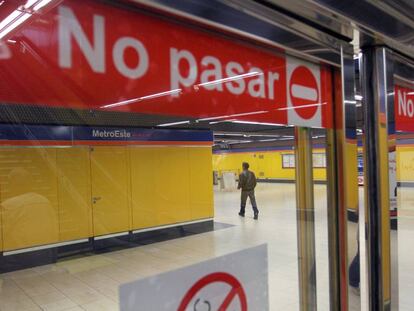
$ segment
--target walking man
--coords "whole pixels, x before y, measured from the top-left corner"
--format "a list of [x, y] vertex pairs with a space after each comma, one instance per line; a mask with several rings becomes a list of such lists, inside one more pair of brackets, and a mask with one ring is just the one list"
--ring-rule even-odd
[[259, 210], [258, 212], [255, 196], [254, 190], [257, 184], [255, 174], [249, 170], [249, 165], [246, 161], [242, 163], [243, 172], [239, 176], [238, 190], [241, 189], [241, 206], [239, 214], [241, 217], [245, 217], [245, 208], [247, 200], [247, 197], [249, 197], [251, 202], [254, 213], [254, 219], [258, 220], [258, 216]]

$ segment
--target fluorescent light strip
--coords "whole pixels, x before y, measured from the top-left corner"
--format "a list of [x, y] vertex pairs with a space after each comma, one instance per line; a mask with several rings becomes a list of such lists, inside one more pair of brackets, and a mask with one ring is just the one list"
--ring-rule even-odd
[[223, 116], [210, 117], [206, 118], [199, 119], [196, 121], [207, 121], [221, 119], [230, 117], [229, 115], [225, 115]]
[[227, 119], [229, 120], [224, 120], [209, 122], [209, 124], [214, 124], [223, 123], [237, 121], [234, 119]]
[[182, 89], [175, 89], [173, 90], [167, 91], [153, 94], [141, 97], [131, 99], [111, 104], [106, 105], [101, 107], [102, 108], [111, 108], [126, 105], [136, 102], [142, 101], [144, 100], [156, 98], [181, 92]]
[[263, 134], [262, 134], [247, 134], [251, 137], [280, 137], [280, 135]]
[[241, 144], [254, 142], [250, 140], [248, 141], [234, 141], [227, 143], [230, 144]]
[[127, 105], [131, 103], [139, 101], [140, 98], [133, 98], [135, 99], [131, 99], [123, 101], [122, 101], [115, 103], [106, 105], [101, 107], [102, 108], [111, 108], [120, 106]]
[[197, 86], [207, 86], [219, 84], [231, 81], [233, 81], [245, 78], [261, 75], [263, 75], [263, 73], [260, 73], [256, 71], [248, 73], [239, 75], [238, 75], [226, 78], [215, 80], [198, 84]]
[[276, 141], [279, 139], [275, 138], [273, 139], [264, 139], [258, 141], [260, 142], [265, 142]]
[[266, 113], [269, 111], [254, 111], [256, 112], [243, 113], [230, 115], [230, 117], [236, 117], [243, 116], [254, 115], [259, 114]]
[[26, 4], [24, 6], [25, 10], [26, 9], [30, 8], [33, 4], [37, 3], [39, 0], [28, 0]]
[[20, 25], [33, 15], [25, 12], [24, 14], [19, 16], [19, 18], [15, 20], [15, 21], [0, 32], [0, 39], [7, 35], [9, 33]]
[[207, 121], [221, 119], [233, 117], [243, 116], [252, 115], [260, 114], [268, 112], [269, 111], [256, 111], [252, 112], [244, 113], [228, 115], [213, 117], [199, 119], [196, 121]]
[[235, 134], [227, 133], [214, 133], [214, 135], [215, 137], [220, 136], [235, 136], [252, 137], [280, 137], [280, 135], [264, 134], [245, 134], [233, 133]]
[[344, 100], [344, 103], [353, 104], [357, 104], [357, 101], [355, 100]]
[[287, 126], [285, 125], [274, 123], [267, 123], [259, 122], [245, 121], [241, 121], [235, 120], [237, 121], [231, 121], [232, 123], [241, 124], [247, 124], [258, 125], [275, 126]]
[[157, 125], [160, 127], [164, 127], [183, 124], [188, 124], [191, 122], [187, 120], [188, 121], [182, 121], [169, 123], [161, 124]]
[[214, 133], [215, 137], [217, 135], [232, 136], [243, 136], [246, 134], [234, 133], [235, 134], [229, 133]]
[[309, 107], [322, 106], [327, 104], [325, 103], [316, 103], [318, 104], [303, 105], [299, 106], [289, 107], [278, 108], [277, 110], [283, 110], [300, 109]]
[[33, 9], [36, 11], [39, 10], [51, 2], [55, 0], [44, 0], [40, 1], [37, 5], [35, 5]]
[[7, 16], [4, 20], [0, 22], [0, 30], [4, 28], [10, 24], [12, 22], [19, 16], [22, 15], [22, 12], [17, 10], [15, 10]]

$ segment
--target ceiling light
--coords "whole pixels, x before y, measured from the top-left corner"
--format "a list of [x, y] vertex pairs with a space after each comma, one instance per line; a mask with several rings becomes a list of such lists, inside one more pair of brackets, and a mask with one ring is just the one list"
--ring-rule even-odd
[[179, 93], [183, 90], [180, 89], [175, 89], [167, 91], [152, 94], [140, 97], [122, 101], [102, 106], [99, 108], [110, 108], [127, 105], [145, 100], [152, 99], [169, 95], [171, 95]]
[[11, 13], [4, 19], [0, 22], [0, 31], [12, 22], [19, 16], [23, 13], [22, 12], [17, 10], [16, 10]]
[[258, 125], [275, 126], [283, 126], [285, 125], [274, 123], [269, 123], [259, 122], [245, 121], [241, 121], [235, 120], [237, 121], [232, 121], [232, 123], [241, 124], [245, 124]]
[[247, 73], [230, 77], [211, 81], [198, 84], [196, 87], [201, 86], [208, 86], [215, 85], [231, 81], [233, 81], [245, 78], [261, 75], [263, 75], [263, 73], [260, 73], [256, 71], [248, 73]]
[[24, 22], [33, 15], [28, 13], [24, 13], [21, 15], [10, 24], [0, 31], [0, 39], [4, 37]]
[[39, 10], [48, 4], [52, 1], [54, 0], [43, 0], [41, 1], [37, 4], [35, 5], [33, 9], [36, 11]]
[[27, 9], [31, 7], [31, 6], [37, 2], [39, 1], [37, 0], [28, 0], [26, 4], [24, 6], [25, 9]]
[[157, 125], [157, 126], [162, 127], [174, 126], [175, 125], [188, 124], [191, 122], [187, 120], [185, 121], [181, 121], [169, 123], [166, 123]]

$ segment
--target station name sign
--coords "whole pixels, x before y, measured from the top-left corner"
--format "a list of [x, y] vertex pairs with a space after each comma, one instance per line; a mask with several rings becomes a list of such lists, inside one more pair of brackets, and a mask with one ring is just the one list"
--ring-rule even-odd
[[395, 114], [396, 130], [410, 132], [414, 132], [414, 88], [410, 88], [397, 85], [395, 87]]
[[35, 14], [5, 43], [8, 50], [7, 57], [0, 60], [0, 64], [7, 86], [0, 89], [0, 101], [8, 103], [109, 111], [118, 111], [180, 116], [199, 119], [237, 120], [318, 127], [331, 127], [332, 96], [330, 68], [286, 55], [283, 50], [271, 51], [266, 48], [193, 27], [166, 19], [89, 0], [82, 1], [66, 0], [44, 14]]
[[23, 126], [8, 124], [0, 124], [0, 146], [55, 146], [104, 145], [182, 145], [211, 146], [213, 141], [213, 135], [211, 131], [178, 130], [158, 129], [128, 128], [95, 127], [77, 126], [28, 125]]

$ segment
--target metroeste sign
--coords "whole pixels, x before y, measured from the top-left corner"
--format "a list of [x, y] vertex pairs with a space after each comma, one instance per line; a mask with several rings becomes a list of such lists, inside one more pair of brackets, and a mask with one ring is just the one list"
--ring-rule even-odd
[[414, 132], [414, 89], [409, 88], [400, 86], [396, 84], [395, 89], [395, 114], [396, 130], [411, 132]]
[[112, 111], [117, 111], [180, 116], [203, 119], [222, 119], [321, 127], [331, 127], [332, 96], [331, 75], [329, 68], [290, 57], [281, 52], [275, 53], [212, 33], [134, 11], [127, 10], [92, 1], [78, 1], [70, 0], [62, 3], [43, 15], [34, 15], [2, 47], [5, 56], [0, 61], [0, 72], [4, 86], [0, 89], [0, 101], [4, 103]]

